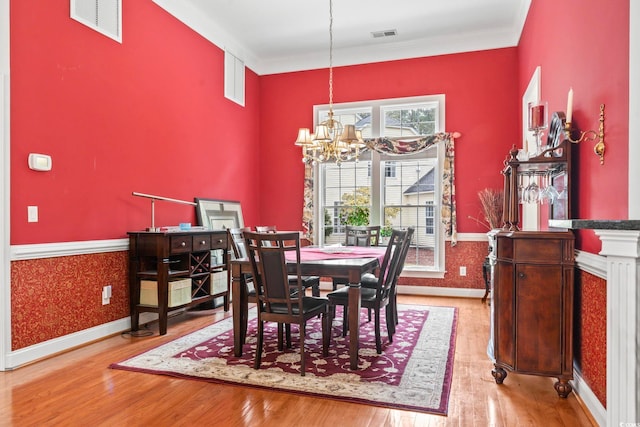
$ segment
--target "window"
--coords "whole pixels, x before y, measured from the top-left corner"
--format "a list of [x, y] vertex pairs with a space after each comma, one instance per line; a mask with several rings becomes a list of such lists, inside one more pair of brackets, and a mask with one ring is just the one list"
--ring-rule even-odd
[[[441, 170], [444, 153], [444, 148], [437, 145], [416, 155], [398, 156], [385, 155], [371, 150], [363, 150], [358, 162], [346, 161], [339, 165], [330, 162], [317, 165], [317, 178], [314, 182], [316, 203], [316, 218], [323, 218], [322, 222], [315, 220], [317, 233], [316, 241], [321, 244], [344, 243], [344, 225], [349, 224], [356, 225], [379, 224], [383, 226], [383, 238], [392, 228], [413, 226], [415, 230], [411, 248], [405, 266], [405, 271], [440, 272], [444, 270], [443, 231], [435, 225], [440, 223], [440, 205]], [[334, 117], [343, 124], [355, 124], [357, 129], [361, 130], [364, 138], [426, 135], [441, 131], [444, 126], [444, 95], [415, 98], [374, 101], [334, 105]], [[316, 106], [313, 111], [317, 123], [327, 119], [328, 106]]]
[[433, 201], [427, 201], [426, 204], [426, 209], [425, 224], [426, 230], [425, 230], [427, 234], [434, 234], [434, 208]]
[[390, 161], [389, 162], [385, 162], [385, 172], [384, 176], [387, 177], [392, 177], [390, 178], [396, 177], [396, 162]]

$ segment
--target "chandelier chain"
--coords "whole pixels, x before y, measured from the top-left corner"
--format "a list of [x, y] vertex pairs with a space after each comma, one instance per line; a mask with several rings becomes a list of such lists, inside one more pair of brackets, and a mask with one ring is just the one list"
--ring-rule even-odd
[[329, 111], [332, 112], [333, 100], [333, 38], [333, 1], [329, 0], [329, 34], [329, 42], [330, 47], [329, 52]]

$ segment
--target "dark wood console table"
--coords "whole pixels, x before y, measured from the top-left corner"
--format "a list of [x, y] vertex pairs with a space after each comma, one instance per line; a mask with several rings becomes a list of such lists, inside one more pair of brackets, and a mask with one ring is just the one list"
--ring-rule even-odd
[[[129, 232], [130, 244], [129, 252], [130, 266], [130, 297], [131, 331], [138, 330], [140, 313], [145, 312], [159, 313], [159, 334], [164, 335], [167, 331], [167, 316], [169, 311], [195, 306], [219, 297], [224, 297], [224, 310], [229, 311], [229, 248], [226, 230], [184, 231], [175, 232]], [[190, 281], [190, 296], [187, 289], [187, 296], [170, 305], [171, 282], [180, 279]], [[153, 303], [146, 301], [141, 302], [141, 284], [143, 280], [155, 285], [156, 294], [152, 295]], [[212, 274], [225, 274], [226, 285], [219, 289], [214, 284]], [[211, 256], [213, 251], [221, 256]]]

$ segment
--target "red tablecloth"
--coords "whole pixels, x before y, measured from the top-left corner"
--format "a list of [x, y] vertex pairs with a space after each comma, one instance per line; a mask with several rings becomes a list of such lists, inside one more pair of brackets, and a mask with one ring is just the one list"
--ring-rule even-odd
[[[301, 261], [310, 261], [328, 259], [361, 258], [378, 258], [380, 264], [382, 264], [386, 250], [386, 247], [360, 247], [356, 246], [336, 247], [330, 246], [332, 247], [304, 247], [300, 248]], [[286, 252], [286, 259], [289, 261], [295, 261], [295, 252]]]

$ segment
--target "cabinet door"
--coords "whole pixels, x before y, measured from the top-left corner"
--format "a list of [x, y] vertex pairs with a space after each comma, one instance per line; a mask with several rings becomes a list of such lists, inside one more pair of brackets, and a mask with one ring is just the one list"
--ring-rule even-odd
[[516, 369], [522, 373], [557, 374], [562, 373], [562, 333], [564, 326], [563, 306], [562, 302], [563, 294], [563, 280], [562, 267], [558, 265], [541, 265], [517, 264], [515, 281], [516, 327]]
[[495, 345], [495, 359], [513, 369], [514, 366], [515, 341], [514, 330], [514, 287], [513, 272], [514, 268], [512, 263], [498, 260], [495, 271], [493, 294], [494, 333]]

